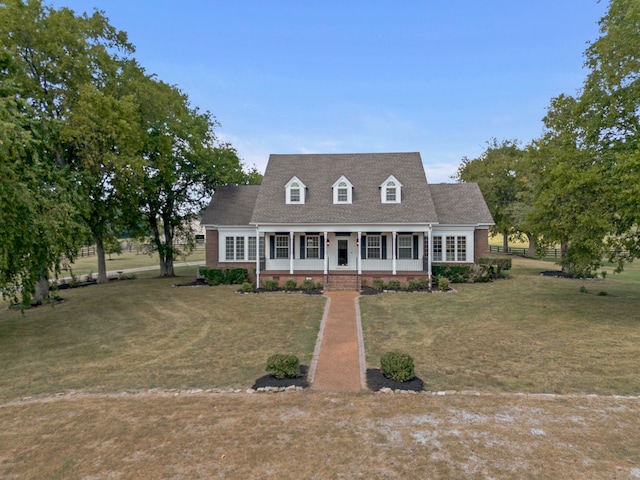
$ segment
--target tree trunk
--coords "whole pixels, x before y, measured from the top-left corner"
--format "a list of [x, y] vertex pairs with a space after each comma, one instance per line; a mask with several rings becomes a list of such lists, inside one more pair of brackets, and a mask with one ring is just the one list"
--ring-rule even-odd
[[503, 249], [504, 253], [508, 253], [509, 249], [508, 244], [508, 231], [505, 229], [503, 232]]
[[107, 277], [104, 244], [103, 240], [100, 238], [96, 238], [96, 251], [98, 263], [98, 270], [97, 283], [105, 283], [108, 281]]
[[527, 252], [527, 256], [533, 258], [537, 256], [537, 247], [536, 236], [528, 232], [526, 234], [528, 240], [529, 246]]
[[568, 258], [568, 254], [569, 244], [567, 243], [562, 243], [561, 246], [561, 258], [562, 272], [565, 273], [570, 273], [571, 271], [571, 266], [569, 263]]
[[38, 281], [35, 286], [35, 291], [33, 301], [34, 304], [42, 304], [48, 299], [49, 295], [49, 282], [46, 276], [42, 275]]
[[171, 227], [168, 221], [165, 219], [163, 227], [164, 227], [164, 238], [163, 253], [164, 259], [161, 258], [161, 276], [166, 277], [170, 277], [175, 276], [174, 269], [173, 235]]

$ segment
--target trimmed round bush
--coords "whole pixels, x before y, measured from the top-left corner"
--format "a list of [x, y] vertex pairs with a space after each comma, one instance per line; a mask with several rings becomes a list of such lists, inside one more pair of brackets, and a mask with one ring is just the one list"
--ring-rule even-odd
[[272, 354], [267, 361], [267, 365], [266, 370], [272, 373], [275, 377], [280, 379], [287, 378], [295, 378], [300, 376], [300, 366], [298, 357], [293, 355], [281, 354]]
[[381, 371], [385, 377], [400, 382], [404, 382], [410, 380], [415, 376], [414, 367], [414, 362], [411, 356], [397, 352], [386, 352], [381, 358]]

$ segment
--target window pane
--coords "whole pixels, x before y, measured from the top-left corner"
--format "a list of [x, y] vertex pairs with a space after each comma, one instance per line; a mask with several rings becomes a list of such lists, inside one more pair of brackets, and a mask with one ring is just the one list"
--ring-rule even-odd
[[235, 260], [234, 252], [235, 254], [234, 245], [234, 237], [226, 237], [225, 252], [225, 260], [227, 261], [231, 261]]
[[396, 200], [396, 188], [394, 187], [390, 187], [388, 186], [386, 190], [386, 201], [389, 202], [395, 202]]
[[320, 249], [319, 251], [320, 241], [319, 236], [306, 236], [306, 258], [311, 258], [315, 259], [320, 258]]
[[408, 235], [402, 235], [398, 237], [398, 259], [413, 259], [413, 240], [412, 236]]
[[300, 189], [298, 188], [291, 188], [290, 191], [290, 201], [293, 202], [300, 202]]
[[381, 236], [377, 235], [370, 235], [366, 237], [367, 243], [367, 258], [372, 259], [381, 259]]
[[338, 193], [337, 198], [338, 202], [347, 202], [348, 200], [348, 193], [347, 188], [338, 188]]
[[440, 236], [434, 236], [433, 239], [433, 261], [442, 261], [442, 237]]
[[244, 248], [244, 237], [236, 237], [236, 260], [243, 260], [245, 259]]
[[449, 261], [455, 261], [455, 237], [451, 236], [447, 236], [446, 239], [446, 260]]
[[289, 236], [276, 236], [276, 258], [281, 259], [285, 258], [289, 258]]
[[466, 237], [460, 236], [462, 237], [457, 237], [457, 260], [460, 261], [466, 261]]
[[256, 259], [256, 238], [255, 236], [252, 236], [248, 237], [248, 260], [251, 261], [255, 261]]

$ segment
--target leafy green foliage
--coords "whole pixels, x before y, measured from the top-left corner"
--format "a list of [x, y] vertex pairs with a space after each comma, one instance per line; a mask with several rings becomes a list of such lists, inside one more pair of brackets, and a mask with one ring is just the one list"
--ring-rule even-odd
[[242, 284], [248, 279], [248, 270], [245, 268], [221, 269], [205, 268], [201, 268], [200, 273], [207, 281], [211, 285], [217, 285], [224, 284], [228, 285], [237, 284]]
[[401, 285], [400, 281], [396, 280], [390, 280], [387, 285], [387, 289], [391, 290], [395, 290], [397, 291], [401, 289]]
[[241, 287], [241, 291], [248, 293], [248, 292], [252, 292], [254, 288], [254, 286], [252, 283], [248, 282], [244, 282]]
[[450, 289], [450, 283], [448, 278], [442, 276], [437, 278], [437, 282], [438, 288], [441, 291], [446, 291]]
[[311, 280], [309, 279], [305, 279], [301, 285], [300, 287], [302, 291], [307, 291], [307, 292], [315, 289], [316, 287], [315, 283]]
[[264, 281], [264, 290], [267, 291], [275, 291], [279, 289], [279, 285], [277, 280], [276, 280], [269, 279]]
[[406, 354], [395, 352], [386, 352], [381, 358], [381, 371], [386, 377], [399, 382], [404, 382], [410, 380], [415, 377], [414, 366], [414, 361], [412, 357]]
[[299, 358], [293, 355], [281, 354], [273, 354], [268, 358], [267, 363], [266, 370], [273, 373], [275, 377], [280, 379], [287, 378], [296, 378], [301, 376]]
[[286, 291], [292, 291], [296, 290], [297, 286], [297, 283], [295, 279], [289, 279], [285, 281], [283, 288]]
[[372, 282], [372, 288], [379, 290], [381, 290], [385, 288], [385, 284], [383, 280], [379, 278], [374, 278]]

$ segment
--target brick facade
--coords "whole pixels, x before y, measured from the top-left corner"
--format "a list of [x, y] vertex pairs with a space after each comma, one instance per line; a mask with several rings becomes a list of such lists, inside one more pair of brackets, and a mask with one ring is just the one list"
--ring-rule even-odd
[[476, 262], [479, 258], [488, 256], [489, 252], [488, 229], [476, 229], [474, 232], [474, 258]]

